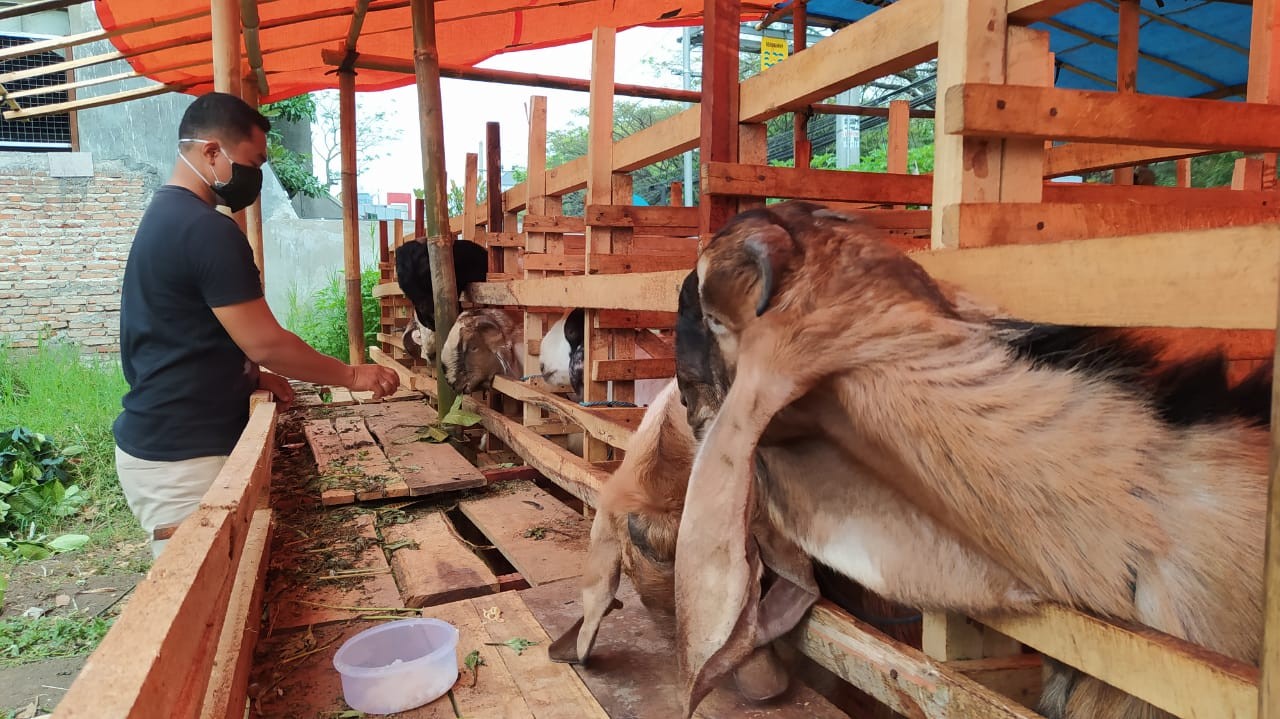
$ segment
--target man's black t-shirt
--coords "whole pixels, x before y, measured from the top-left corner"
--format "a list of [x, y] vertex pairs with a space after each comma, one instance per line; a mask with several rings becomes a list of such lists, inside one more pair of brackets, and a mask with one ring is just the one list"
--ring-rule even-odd
[[185, 188], [165, 184], [157, 190], [139, 225], [124, 273], [120, 315], [120, 338], [123, 373], [131, 388], [122, 400], [123, 410], [112, 427], [118, 447], [143, 460], [170, 461], [230, 453], [248, 421], [248, 398], [257, 385], [257, 369], [227, 334], [211, 309], [262, 297], [259, 276], [247, 239], [234, 222]]

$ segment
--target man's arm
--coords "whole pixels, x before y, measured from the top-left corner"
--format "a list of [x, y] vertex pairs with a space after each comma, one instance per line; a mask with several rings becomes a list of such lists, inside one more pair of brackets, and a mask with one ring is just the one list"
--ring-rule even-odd
[[264, 299], [260, 297], [250, 301], [212, 308], [214, 314], [233, 340], [252, 361], [278, 374], [305, 382], [343, 386], [355, 391], [371, 390], [377, 398], [393, 393], [399, 385], [399, 376], [393, 370], [377, 365], [349, 365], [316, 351], [294, 334], [280, 326]]

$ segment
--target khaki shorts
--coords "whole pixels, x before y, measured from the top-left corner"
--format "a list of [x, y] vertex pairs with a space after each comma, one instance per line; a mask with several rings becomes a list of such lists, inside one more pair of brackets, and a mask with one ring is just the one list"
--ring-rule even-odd
[[[179, 461], [152, 461], [140, 459], [126, 453], [117, 446], [115, 452], [117, 474], [129, 507], [149, 537], [153, 537], [157, 526], [179, 523], [197, 509], [204, 495], [217, 476], [228, 456], [211, 456]], [[153, 558], [158, 557], [168, 540], [151, 540]]]

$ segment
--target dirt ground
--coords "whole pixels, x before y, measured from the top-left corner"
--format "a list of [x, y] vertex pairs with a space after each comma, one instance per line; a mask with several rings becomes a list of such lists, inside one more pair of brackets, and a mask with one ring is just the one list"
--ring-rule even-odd
[[[70, 554], [12, 567], [3, 606], [0, 610], [0, 620], [18, 617], [33, 608], [45, 610], [43, 617], [110, 618], [116, 616], [127, 603], [134, 587], [144, 576], [151, 563], [150, 549], [145, 541], [123, 543], [113, 547], [91, 547]], [[51, 659], [0, 669], [0, 718], [33, 716], [31, 706], [35, 704], [34, 714], [51, 711], [75, 678], [88, 655]]]

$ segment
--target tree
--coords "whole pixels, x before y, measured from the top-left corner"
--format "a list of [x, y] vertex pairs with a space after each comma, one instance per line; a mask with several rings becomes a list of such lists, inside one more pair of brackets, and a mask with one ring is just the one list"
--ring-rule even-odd
[[[340, 184], [341, 130], [338, 93], [334, 90], [314, 93], [316, 110], [314, 123], [317, 153], [324, 166], [323, 184], [331, 190]], [[363, 112], [357, 102], [356, 135], [357, 167], [364, 166], [388, 154], [385, 145], [400, 138], [403, 132], [391, 122], [383, 111]]]
[[314, 175], [312, 155], [285, 146], [279, 122], [293, 123], [308, 122], [316, 119], [316, 106], [311, 94], [303, 94], [291, 98], [264, 105], [260, 108], [261, 112], [274, 122], [268, 136], [268, 160], [272, 170], [291, 199], [299, 193], [313, 198], [325, 194], [325, 188]]

